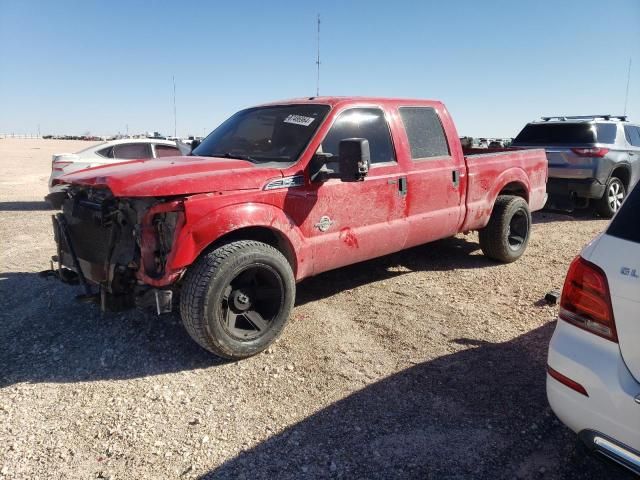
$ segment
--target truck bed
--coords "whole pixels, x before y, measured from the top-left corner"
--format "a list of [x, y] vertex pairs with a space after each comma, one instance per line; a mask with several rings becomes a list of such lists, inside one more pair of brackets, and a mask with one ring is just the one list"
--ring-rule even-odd
[[[541, 209], [546, 201], [547, 161], [544, 149], [526, 150], [507, 148], [505, 149], [493, 149], [489, 153], [465, 155], [465, 160], [468, 178], [466, 200], [467, 210], [462, 230], [467, 231], [483, 228], [488, 222], [493, 206], [493, 200], [499, 192], [493, 190], [504, 185], [503, 178], [509, 178], [513, 179], [507, 184], [507, 191], [524, 196], [528, 202], [531, 212]], [[474, 151], [482, 150], [486, 152], [489, 149], [470, 149]]]

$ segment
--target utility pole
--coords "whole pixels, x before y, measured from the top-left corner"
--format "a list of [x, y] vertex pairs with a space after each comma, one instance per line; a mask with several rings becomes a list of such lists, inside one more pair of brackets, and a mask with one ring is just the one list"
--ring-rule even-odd
[[177, 125], [176, 104], [176, 91], [175, 76], [173, 76], [173, 103], [174, 123], [174, 137], [177, 137]]
[[320, 64], [321, 66], [320, 57], [320, 24], [321, 26], [320, 13], [317, 16], [317, 56], [316, 60], [317, 72], [317, 81], [316, 96], [319, 96], [320, 78]]
[[625, 100], [624, 107], [624, 111], [623, 115], [626, 115], [629, 91], [630, 80], [631, 74], [632, 59], [630, 56], [629, 60], [628, 69], [627, 83], [626, 87]]

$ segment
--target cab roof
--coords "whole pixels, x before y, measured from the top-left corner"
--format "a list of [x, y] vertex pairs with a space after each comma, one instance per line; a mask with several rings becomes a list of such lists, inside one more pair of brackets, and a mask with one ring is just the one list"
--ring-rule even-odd
[[260, 106], [291, 105], [289, 104], [319, 104], [328, 105], [332, 107], [341, 106], [351, 104], [365, 104], [369, 103], [383, 105], [408, 105], [431, 106], [442, 106], [442, 102], [434, 100], [384, 97], [347, 96], [346, 96], [312, 96], [308, 97], [302, 97], [270, 102], [259, 105]]

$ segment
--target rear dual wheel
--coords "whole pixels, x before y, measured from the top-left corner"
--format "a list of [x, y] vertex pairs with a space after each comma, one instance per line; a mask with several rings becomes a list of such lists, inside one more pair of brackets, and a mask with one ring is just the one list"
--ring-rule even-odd
[[181, 298], [180, 309], [184, 326], [191, 337], [202, 347], [223, 358], [236, 360], [255, 355], [269, 346], [281, 333], [292, 310], [295, 297], [295, 279], [289, 262], [278, 250], [262, 242], [244, 240], [226, 244], [201, 257], [187, 273]]

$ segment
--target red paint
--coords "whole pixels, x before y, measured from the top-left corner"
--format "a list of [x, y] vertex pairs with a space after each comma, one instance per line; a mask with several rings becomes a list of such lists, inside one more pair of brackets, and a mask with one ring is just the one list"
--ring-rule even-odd
[[[168, 157], [151, 161], [137, 160], [119, 165], [98, 167], [60, 177], [61, 182], [109, 188], [116, 197], [157, 197], [172, 207], [154, 207], [154, 213], [179, 206], [184, 210], [163, 275], [155, 279], [146, 273], [145, 265], [156, 243], [145, 234], [153, 217], [151, 212], [144, 217], [142, 229], [145, 245], [142, 249], [143, 262], [137, 278], [148, 285], [161, 286], [175, 282], [206, 248], [224, 235], [248, 227], [268, 229], [280, 239], [279, 243], [291, 260], [297, 280], [334, 268], [383, 255], [466, 231], [483, 228], [487, 223], [497, 196], [507, 185], [516, 186], [523, 191], [532, 211], [542, 208], [546, 194], [547, 162], [544, 150], [484, 149], [481, 155], [464, 156], [455, 126], [445, 106], [437, 101], [365, 98], [318, 97], [314, 99], [298, 99], [278, 103], [315, 103], [331, 105], [331, 110], [297, 163], [285, 169], [263, 168], [241, 160], [192, 157]], [[343, 183], [335, 178], [320, 184], [310, 182], [307, 166], [337, 115], [346, 109], [360, 106], [379, 107], [386, 113], [398, 163], [373, 166], [364, 181]], [[408, 139], [397, 109], [402, 106], [424, 106], [436, 109], [448, 139], [450, 156], [415, 162], [411, 160]], [[264, 187], [270, 180], [293, 175], [304, 175], [303, 186], [264, 191]], [[329, 217], [331, 223], [327, 231], [321, 231], [318, 224], [323, 216]], [[406, 177], [407, 193], [400, 196], [397, 181]], [[457, 187], [451, 180], [454, 169], [460, 174]]]

